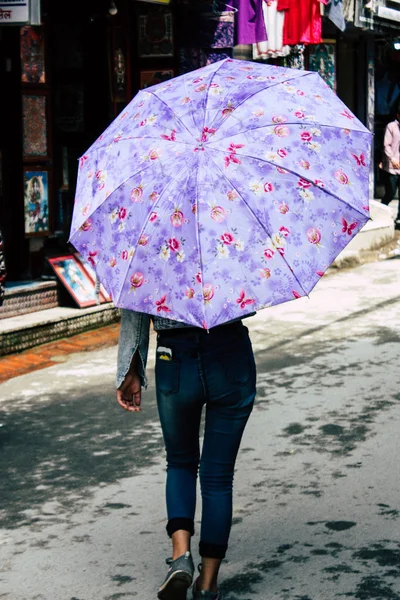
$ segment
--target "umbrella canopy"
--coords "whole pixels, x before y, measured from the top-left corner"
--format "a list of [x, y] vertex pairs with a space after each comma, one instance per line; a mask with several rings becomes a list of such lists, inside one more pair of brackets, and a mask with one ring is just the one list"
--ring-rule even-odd
[[80, 159], [77, 188], [70, 241], [95, 267], [99, 278], [117, 306], [167, 317], [206, 329], [269, 306], [307, 295], [335, 258], [368, 220], [368, 188], [371, 134], [316, 73], [228, 59], [141, 91]]

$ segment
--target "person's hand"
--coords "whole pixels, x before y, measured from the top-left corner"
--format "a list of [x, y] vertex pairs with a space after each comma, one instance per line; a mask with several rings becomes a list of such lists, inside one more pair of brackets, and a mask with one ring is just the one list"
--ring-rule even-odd
[[400, 167], [400, 163], [398, 161], [392, 160], [391, 163], [394, 169], [399, 169]]
[[141, 383], [140, 378], [135, 371], [129, 371], [125, 377], [123, 382], [117, 390], [116, 397], [117, 402], [121, 407], [130, 412], [139, 412], [141, 403]]

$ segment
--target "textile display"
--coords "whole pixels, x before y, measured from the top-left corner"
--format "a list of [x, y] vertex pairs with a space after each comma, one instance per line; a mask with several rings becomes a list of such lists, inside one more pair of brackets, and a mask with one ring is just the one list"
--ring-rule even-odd
[[234, 30], [235, 22], [234, 11], [227, 8], [227, 10], [215, 12], [213, 11], [206, 12], [194, 9], [186, 10], [184, 19], [185, 25], [181, 34], [181, 46], [186, 47], [213, 48], [226, 48], [233, 47], [234, 43]]
[[342, 1], [344, 17], [345, 21], [354, 22], [355, 12], [355, 0], [344, 0]]
[[320, 10], [320, 0], [293, 0], [278, 0], [277, 10], [285, 10], [285, 15], [283, 33], [283, 45], [295, 45], [300, 43], [311, 44], [317, 44], [322, 42], [322, 22]]
[[232, 58], [233, 53], [231, 49], [228, 48], [220, 49], [185, 48], [181, 48], [179, 53], [180, 69], [180, 74], [184, 74], [202, 67], [228, 58]]
[[229, 4], [237, 10], [235, 17], [235, 45], [242, 44], [252, 44], [268, 40], [264, 24], [263, 13], [263, 0], [229, 0]]
[[346, 28], [346, 24], [345, 20], [342, 0], [331, 0], [326, 9], [326, 14], [331, 21], [343, 32]]
[[305, 45], [301, 44], [292, 47], [289, 55], [285, 57], [284, 62], [284, 66], [295, 69], [304, 70], [305, 68]]
[[182, 30], [181, 48], [179, 53], [180, 75], [228, 58], [232, 58], [233, 54], [235, 23], [235, 8], [225, 4], [226, 10], [218, 11], [205, 11], [197, 6], [192, 6], [185, 12]]
[[283, 32], [285, 13], [286, 12], [277, 10], [278, 0], [263, 0], [263, 18], [268, 40], [266, 41], [253, 44], [253, 59], [257, 60], [273, 58], [285, 56], [290, 53], [290, 46], [283, 46]]

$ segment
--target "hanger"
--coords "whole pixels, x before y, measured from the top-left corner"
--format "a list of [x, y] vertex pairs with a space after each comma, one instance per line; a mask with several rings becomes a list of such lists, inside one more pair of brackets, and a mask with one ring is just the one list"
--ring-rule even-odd
[[[222, 2], [219, 0], [214, 0], [213, 2], [212, 11], [215, 13], [223, 11], [227, 9], [235, 13], [239, 11], [238, 10], [237, 8], [225, 3], [226, 2]], [[218, 11], [218, 6], [220, 7]]]

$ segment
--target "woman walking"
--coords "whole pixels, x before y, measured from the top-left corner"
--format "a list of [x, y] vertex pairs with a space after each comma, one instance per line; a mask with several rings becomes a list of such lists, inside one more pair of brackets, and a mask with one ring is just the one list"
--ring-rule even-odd
[[[166, 498], [168, 520], [166, 530], [172, 541], [172, 557], [168, 559], [169, 569], [158, 593], [160, 600], [184, 600], [193, 579], [194, 568], [190, 544], [194, 531], [197, 474], [199, 470], [202, 500], [202, 510], [199, 552], [202, 559], [200, 575], [193, 585], [193, 600], [223, 600], [218, 588], [219, 568], [227, 550], [232, 518], [232, 490], [235, 462], [244, 429], [252, 409], [255, 397], [256, 371], [248, 329], [238, 320], [206, 330], [163, 318], [123, 309], [118, 355], [117, 403], [128, 412], [139, 412], [141, 405], [141, 388], [147, 385], [145, 372], [151, 319], [157, 336], [156, 364], [155, 368], [157, 404], [166, 450], [167, 467]], [[202, 409], [206, 409], [203, 445], [200, 451], [199, 432]]]

